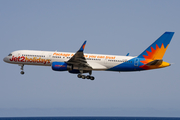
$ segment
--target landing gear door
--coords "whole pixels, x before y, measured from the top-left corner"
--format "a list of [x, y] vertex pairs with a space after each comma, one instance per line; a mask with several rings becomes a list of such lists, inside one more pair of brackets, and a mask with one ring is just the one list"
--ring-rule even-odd
[[19, 52], [17, 57], [19, 57], [21, 54]]
[[22, 56], [20, 56], [20, 52], [17, 53], [15, 53], [14, 56], [15, 57], [17, 58]]
[[20, 61], [21, 59], [21, 53], [19, 52], [15, 54], [16, 60], [16, 61]]
[[134, 66], [138, 67], [139, 59], [137, 58], [135, 58], [134, 62]]
[[51, 53], [47, 55], [49, 56], [46, 57], [47, 60], [51, 62], [52, 58], [52, 54]]
[[104, 64], [107, 64], [108, 60], [109, 59], [104, 58]]

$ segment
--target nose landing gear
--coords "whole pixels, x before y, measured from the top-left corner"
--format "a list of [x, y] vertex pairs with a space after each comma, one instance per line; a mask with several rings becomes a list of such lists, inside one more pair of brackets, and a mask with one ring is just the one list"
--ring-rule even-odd
[[24, 64], [19, 65], [22, 67], [20, 68], [22, 71], [19, 73], [23, 75], [25, 72], [23, 71]]

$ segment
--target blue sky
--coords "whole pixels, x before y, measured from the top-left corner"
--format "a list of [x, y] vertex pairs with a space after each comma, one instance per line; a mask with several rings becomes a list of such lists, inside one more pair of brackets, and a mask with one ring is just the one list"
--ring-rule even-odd
[[[180, 9], [179, 5], [180, 1], [176, 0], [154, 0], [148, 1], [140, 0], [136, 1], [116, 0], [93, 0], [89, 1], [85, 0], [49, 1], [43, 0], [36, 1], [26, 0], [27, 1], [19, 0], [1, 0], [0, 3], [0, 49], [1, 59], [0, 64], [1, 68], [0, 75], [0, 117], [5, 116], [7, 117], [12, 116], [87, 116], [139, 116], [180, 117], [180, 94], [179, 53], [180, 15], [179, 13]], [[11, 64], [4, 63], [3, 58], [13, 51], [18, 50], [36, 50], [76, 52], [85, 40], [87, 40], [85, 51], [87, 53], [125, 55], [128, 53], [133, 56], [139, 55], [143, 51], [161, 35], [166, 31], [170, 31], [175, 32], [174, 36], [170, 44], [164, 57], [164, 61], [175, 64], [169, 67], [161, 69], [139, 72], [118, 73], [114, 72], [92, 72], [96, 79], [93, 81], [78, 79], [76, 75], [65, 72], [60, 72], [52, 71], [51, 67], [33, 66], [24, 66], [25, 75], [20, 75], [20, 66]]]

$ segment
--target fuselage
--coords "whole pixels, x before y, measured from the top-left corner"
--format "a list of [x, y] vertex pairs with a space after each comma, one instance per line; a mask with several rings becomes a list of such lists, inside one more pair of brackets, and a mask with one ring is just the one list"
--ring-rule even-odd
[[[94, 76], [91, 76], [93, 70], [100, 71], [117, 71], [121, 72], [122, 71], [126, 72], [131, 71], [137, 71], [154, 69], [166, 67], [171, 65], [168, 63], [163, 61], [163, 57], [165, 53], [174, 34], [174, 32], [165, 32], [165, 33], [158, 38], [158, 39], [139, 55], [137, 56], [127, 56], [130, 55], [124, 56], [114, 55], [94, 54], [90, 54], [84, 53], [84, 49], [86, 44], [86, 40], [84, 42], [80, 48], [76, 53], [70, 52], [45, 51], [27, 50], [21, 50], [15, 51], [11, 53], [7, 56], [4, 59], [5, 62], [15, 64], [19, 64], [21, 67], [21, 74], [24, 74], [23, 67], [25, 65], [34, 65], [47, 66], [51, 66], [52, 70], [59, 71], [68, 71], [72, 73], [78, 74], [78, 78], [89, 79], [94, 80]], [[89, 75], [85, 76], [86, 75], [81, 75], [84, 73], [89, 73]]]
[[[13, 64], [35, 65], [46, 66], [51, 66], [52, 62], [65, 62], [69, 60], [75, 53], [69, 52], [60, 52], [54, 51], [56, 52], [50, 51], [45, 51], [27, 50], [19, 50], [11, 53], [7, 56], [4, 59], [5, 62]], [[124, 63], [126, 66], [127, 67], [127, 63], [129, 67], [125, 69], [121, 68], [112, 70], [113, 71], [127, 71], [127, 70], [131, 71], [138, 70], [139, 59], [133, 59], [136, 57], [128, 56], [120, 56], [114, 55], [96, 54], [92, 54], [84, 53], [84, 57], [85, 57], [87, 62], [91, 67], [92, 65], [92, 70], [109, 70], [114, 67]]]

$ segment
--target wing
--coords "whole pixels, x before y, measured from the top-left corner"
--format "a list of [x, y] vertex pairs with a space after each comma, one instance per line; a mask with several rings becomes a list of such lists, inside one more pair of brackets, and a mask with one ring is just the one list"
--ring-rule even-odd
[[87, 62], [84, 56], [84, 51], [83, 53], [86, 43], [86, 41], [84, 41], [83, 45], [81, 47], [71, 58], [72, 59], [70, 59], [65, 63], [70, 64], [71, 64], [76, 67], [81, 68], [85, 67], [91, 69], [93, 68], [87, 63]]

